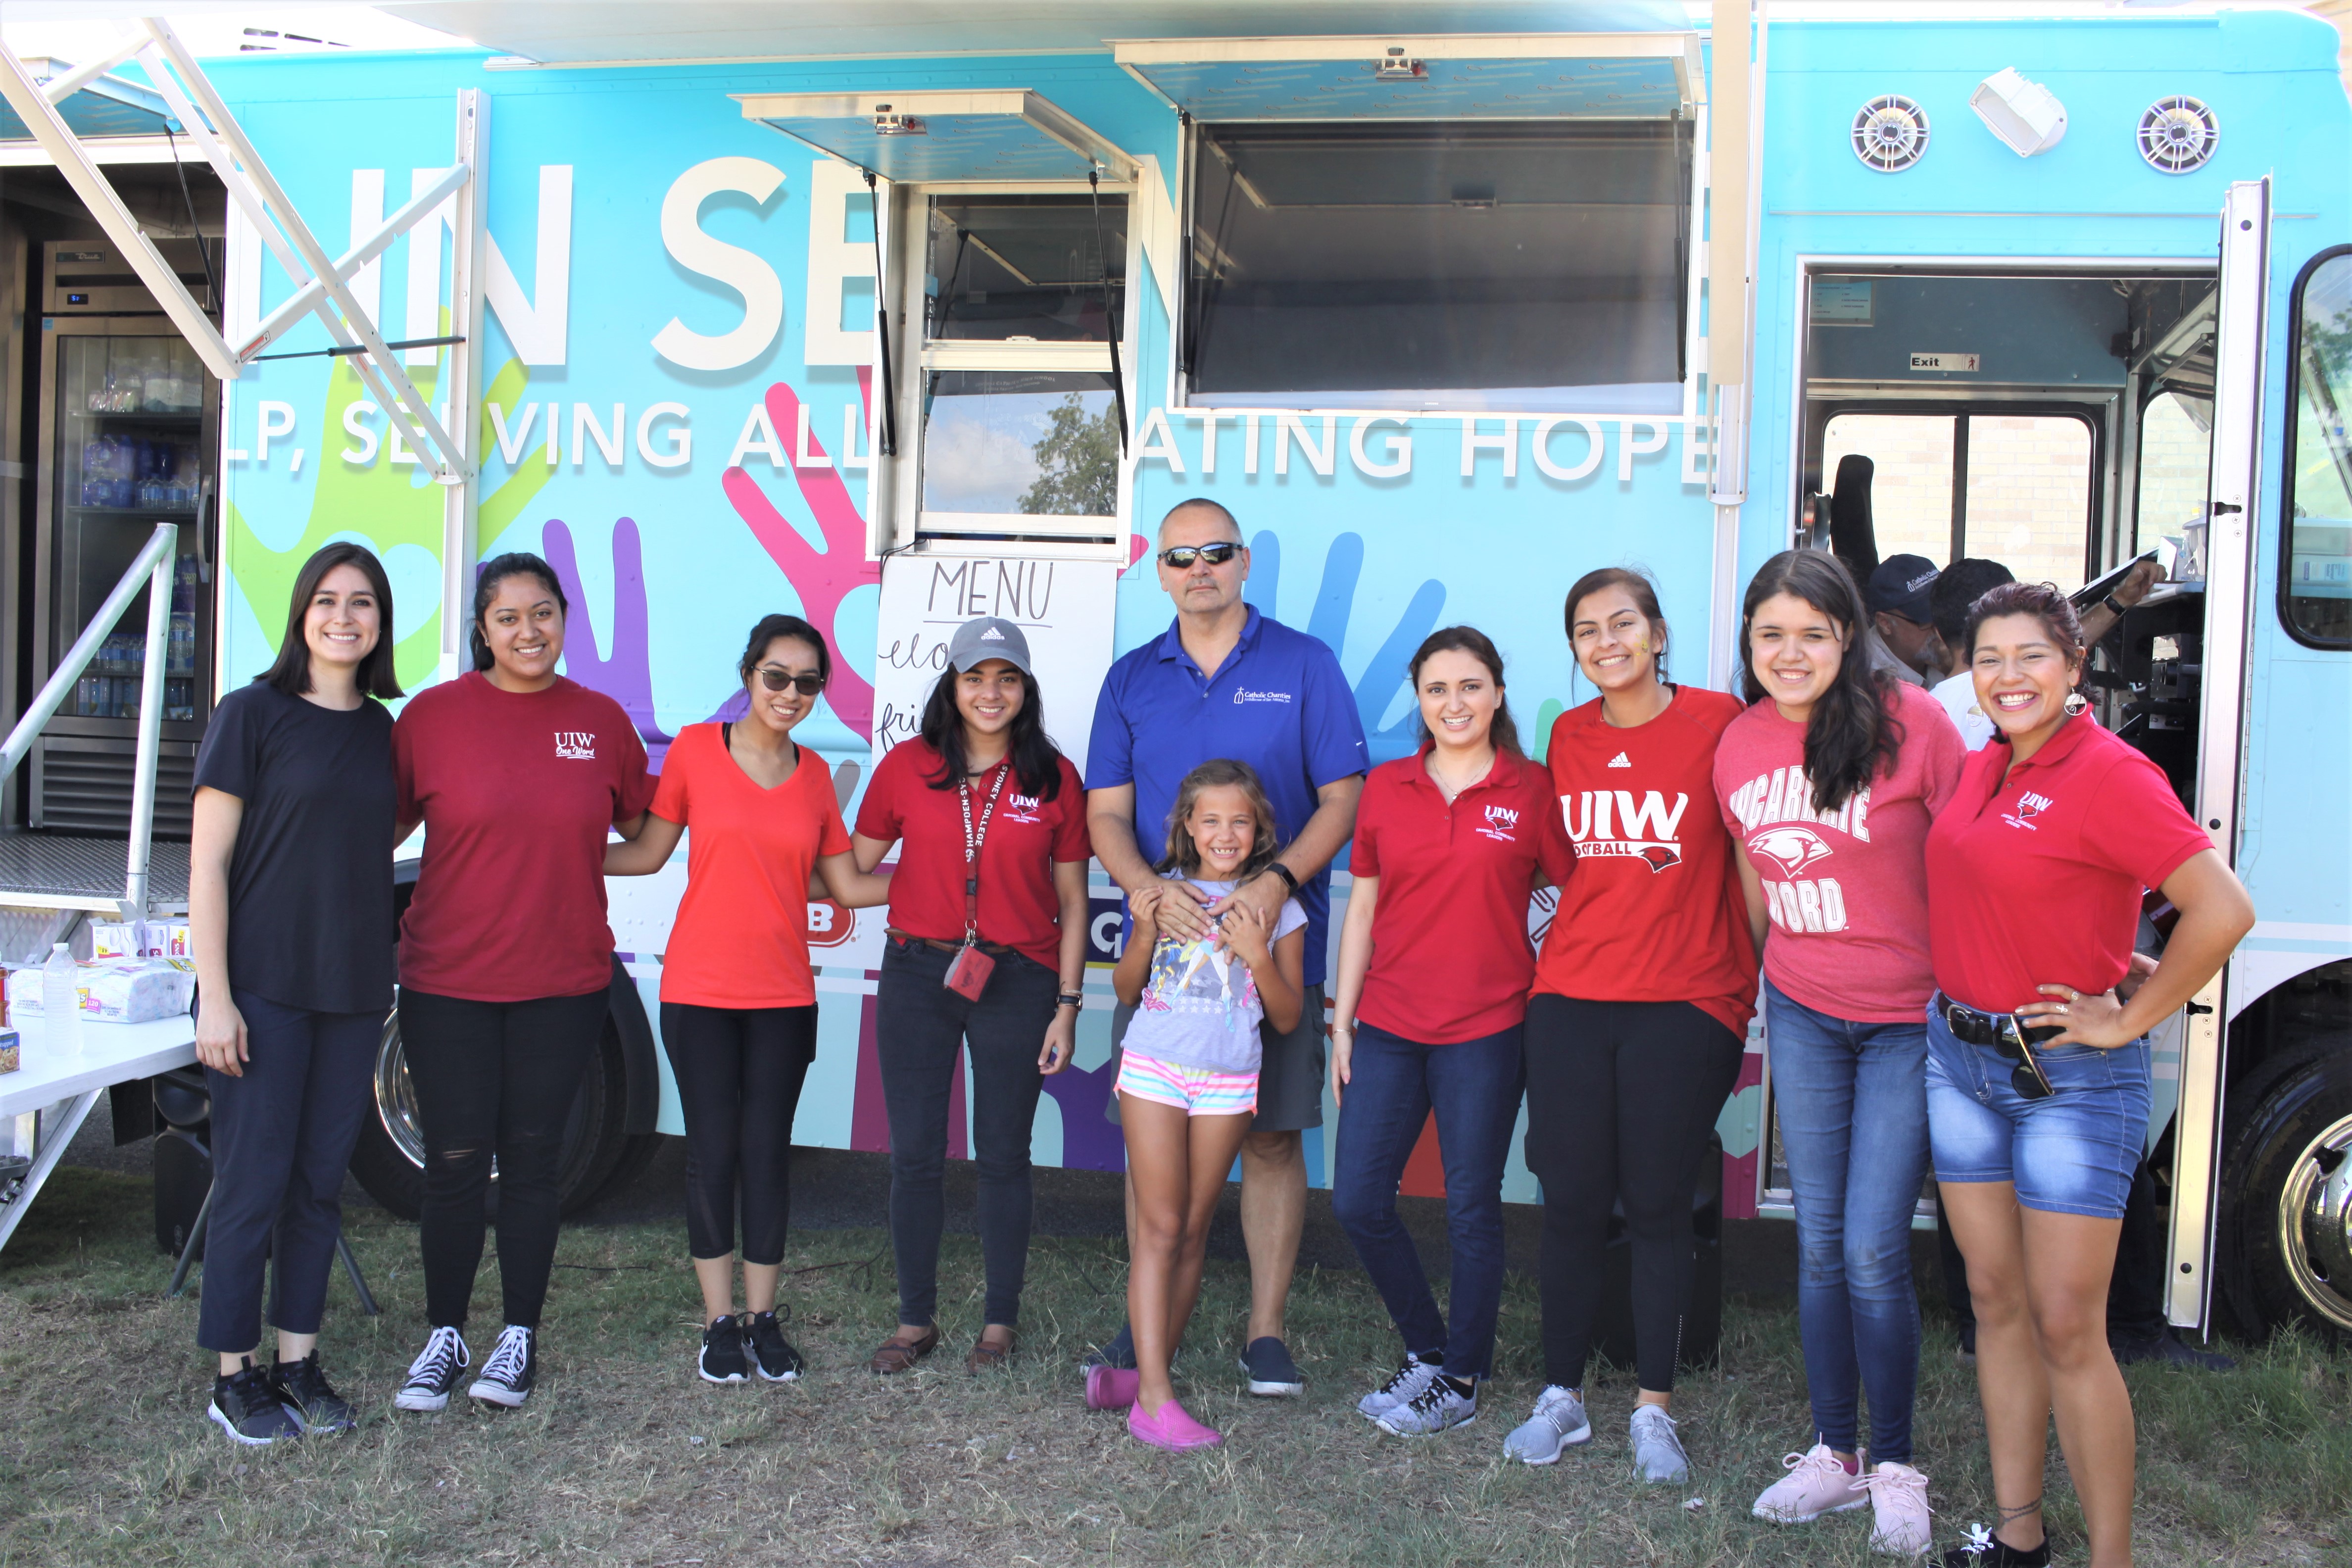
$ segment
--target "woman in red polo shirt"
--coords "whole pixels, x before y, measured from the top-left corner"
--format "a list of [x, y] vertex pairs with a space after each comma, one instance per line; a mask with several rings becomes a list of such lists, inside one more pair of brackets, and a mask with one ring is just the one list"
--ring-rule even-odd
[[462, 1333], [482, 1249], [492, 1155], [498, 1162], [504, 1329], [467, 1392], [483, 1404], [520, 1407], [535, 1385], [537, 1329], [556, 1246], [561, 1198], [558, 1165], [565, 1121], [604, 1030], [614, 960], [601, 867], [609, 827], [635, 837], [653, 793], [645, 750], [627, 714], [610, 698], [559, 675], [567, 600], [552, 569], [537, 555], [513, 552], [489, 561], [478, 575], [471, 637], [475, 669], [412, 697], [393, 731], [401, 837], [422, 819], [427, 834], [414, 898], [403, 920], [398, 1012], [425, 1150], [420, 1236], [430, 1334], [394, 1401], [404, 1411], [441, 1411], [472, 1360]]
[[1003, 1365], [1013, 1350], [1031, 1224], [1030, 1136], [1044, 1078], [1069, 1064], [1084, 981], [1089, 847], [1079, 775], [1047, 736], [1025, 637], [1013, 622], [987, 616], [964, 623], [950, 641], [947, 666], [926, 705], [919, 735], [894, 747], [877, 766], [856, 824], [856, 863], [869, 871], [896, 842], [902, 847], [891, 881], [890, 922], [877, 994], [877, 1042], [891, 1137], [890, 1226], [899, 1289], [899, 1328], [867, 1363], [879, 1375], [908, 1371], [941, 1337], [935, 1317], [947, 1125], [961, 1046], [971, 1062], [971, 1130], [979, 1179], [978, 1216], [986, 1281], [984, 1328], [965, 1361], [971, 1372]]
[[[774, 1310], [788, 1222], [791, 1134], [806, 1071], [816, 1052], [817, 1007], [806, 932], [812, 868], [821, 870], [829, 894], [845, 908], [885, 902], [887, 879], [856, 873], [825, 760], [790, 738], [830, 679], [831, 654], [822, 635], [802, 617], [772, 613], [754, 626], [738, 667], [747, 704], [742, 721], [689, 725], [669, 748], [644, 833], [604, 852], [606, 876], [646, 875], [661, 869], [689, 828], [688, 878], [661, 963], [660, 1029], [685, 1120], [689, 1250], [705, 1303], [697, 1371], [708, 1382], [793, 1381], [805, 1363], [782, 1333]], [[734, 1260], [740, 1191], [744, 1314], [735, 1312]]]
[[[2150, 1102], [2148, 1029], [2181, 1007], [2212, 977], [2256, 918], [2247, 893], [2155, 764], [2079, 711], [2084, 650], [2074, 609], [2053, 586], [2018, 583], [1992, 588], [1969, 609], [1967, 640], [1978, 705], [1997, 725], [1995, 739], [1968, 760], [1951, 805], [1936, 818], [1926, 845], [1931, 960], [1938, 990], [1928, 1005], [1927, 1100], [1933, 1165], [1967, 1268], [1977, 1322], [1978, 1369], [1999, 1511], [1992, 1536], [1948, 1552], [1945, 1562], [1974, 1568], [2039, 1568], [2050, 1559], [2040, 1512], [2048, 1423], [2053, 1411], [2096, 1565], [2129, 1562], [2135, 1435], [2129, 1398], [2105, 1337], [2105, 1305], [2127, 1194], [2145, 1142]], [[2154, 971], [2124, 1000], [2117, 990], [2129, 975], [2145, 889], [2158, 888], [2180, 914]]]
[[[1332, 1188], [1334, 1212], [1386, 1303], [1406, 1351], [1398, 1373], [1358, 1404], [1360, 1412], [1391, 1433], [1426, 1435], [1470, 1421], [1476, 1412], [1476, 1381], [1488, 1376], [1505, 1268], [1499, 1186], [1524, 1083], [1521, 1027], [1536, 963], [1527, 931], [1530, 891], [1546, 879], [1564, 881], [1573, 863], [1546, 773], [1522, 756], [1505, 696], [1502, 658], [1486, 635], [1465, 626], [1433, 632], [1409, 664], [1424, 739], [1417, 755], [1384, 763], [1370, 772], [1358, 807], [1332, 1026], [1332, 1089], [1340, 1108]], [[1439, 1312], [1411, 1237], [1396, 1215], [1397, 1185], [1433, 1109], [1444, 1159], [1453, 1268], [1450, 1322]]]
[[1528, 1164], [1541, 1182], [1546, 1209], [1540, 1269], [1547, 1383], [1531, 1418], [1506, 1438], [1506, 1454], [1538, 1465], [1591, 1436], [1581, 1391], [1605, 1270], [1606, 1233], [1613, 1205], [1622, 1202], [1630, 1237], [1639, 1395], [1630, 1425], [1636, 1469], [1654, 1484], [1683, 1479], [1688, 1465], [1667, 1414], [1692, 1268], [1691, 1197], [1706, 1143], [1736, 1079], [1757, 992], [1758, 968], [1728, 834], [1715, 805], [1711, 769], [1719, 736], [1743, 709], [1730, 695], [1666, 682], [1667, 630], [1651, 583], [1635, 572], [1611, 567], [1588, 574], [1570, 588], [1564, 616], [1579, 668], [1601, 696], [1559, 717], [1549, 743], [1548, 770], [1576, 859], [1544, 942], [1524, 1030], [1528, 1106]]

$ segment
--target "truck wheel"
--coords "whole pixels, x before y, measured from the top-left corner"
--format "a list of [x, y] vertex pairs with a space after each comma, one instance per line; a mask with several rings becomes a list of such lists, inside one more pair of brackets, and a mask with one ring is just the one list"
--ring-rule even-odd
[[[376, 1060], [372, 1112], [365, 1121], [350, 1167], [364, 1189], [388, 1211], [411, 1221], [421, 1214], [425, 1147], [395, 1008], [385, 1020]], [[652, 1137], [634, 1138], [625, 1133], [626, 1069], [617, 1029], [608, 1017], [597, 1051], [567, 1118], [559, 1163], [562, 1212], [568, 1215], [590, 1202], [619, 1173], [640, 1142], [651, 1144]], [[492, 1163], [492, 1212], [495, 1215], [497, 1169]]]
[[2340, 1041], [2329, 1040], [2264, 1065], [2231, 1090], [2222, 1176], [2221, 1224], [2221, 1280], [2233, 1314], [2244, 1328], [2256, 1332], [2300, 1322], [2326, 1338], [2352, 1341], [2352, 1055]]

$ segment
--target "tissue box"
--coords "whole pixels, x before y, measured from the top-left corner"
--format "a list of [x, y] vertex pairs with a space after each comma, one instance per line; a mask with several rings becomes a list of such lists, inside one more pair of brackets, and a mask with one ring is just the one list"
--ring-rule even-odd
[[17, 1071], [22, 1064], [18, 1032], [12, 1028], [0, 1027], [0, 1075]]

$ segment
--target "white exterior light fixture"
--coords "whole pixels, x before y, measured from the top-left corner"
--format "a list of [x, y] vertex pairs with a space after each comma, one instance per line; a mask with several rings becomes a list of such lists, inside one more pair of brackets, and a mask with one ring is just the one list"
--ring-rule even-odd
[[2014, 68], [2006, 68], [1982, 81], [1969, 99], [1970, 107], [1999, 139], [2022, 158], [2050, 151], [2063, 139], [2067, 126], [2064, 106], [2045, 86], [2023, 79]]

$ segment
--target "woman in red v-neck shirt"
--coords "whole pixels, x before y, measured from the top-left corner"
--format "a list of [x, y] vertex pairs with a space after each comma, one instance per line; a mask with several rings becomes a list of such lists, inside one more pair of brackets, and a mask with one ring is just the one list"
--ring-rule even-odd
[[558, 1167], [565, 1120], [604, 1033], [614, 963], [601, 865], [609, 827], [634, 837], [653, 792], [643, 743], [618, 702], [559, 675], [567, 602], [553, 570], [538, 556], [517, 552], [486, 563], [477, 580], [471, 636], [475, 669], [412, 697], [393, 731], [401, 837], [421, 819], [427, 830], [419, 878], [401, 930], [399, 1020], [425, 1148], [420, 1237], [431, 1333], [394, 1401], [401, 1410], [441, 1411], [472, 1360], [462, 1332], [483, 1247], [492, 1156], [499, 1173], [499, 1250], [505, 1326], [467, 1391], [483, 1404], [520, 1407], [535, 1385], [537, 1329], [556, 1244], [561, 1198]]
[[[2182, 1007], [2217, 972], [2256, 918], [2248, 894], [2156, 765], [2080, 710], [2084, 647], [2073, 605], [2049, 584], [2004, 584], [1970, 607], [1966, 637], [1978, 706], [1997, 725], [1995, 738], [1968, 760], [1950, 804], [1926, 837], [1929, 952], [1937, 990], [1927, 1005], [1927, 1095], [1931, 1152], [1940, 1195], [1964, 1258], [1977, 1322], [1977, 1363], [2000, 1520], [1990, 1541], [1951, 1549], [1945, 1560], [1992, 1568], [2039, 1568], [2050, 1560], [2041, 1516], [2047, 1429], [2053, 1413], [2096, 1568], [2130, 1562], [2135, 1433], [2129, 1396], [2105, 1338], [2105, 1308], [2129, 1186], [2145, 1143], [2152, 1092], [2147, 1030]], [[2145, 889], [2155, 887], [2180, 912], [2158, 965], [2126, 994]]]
[[1681, 1480], [1688, 1466], [1667, 1413], [1692, 1271], [1691, 1196], [1706, 1141], [1736, 1079], [1757, 994], [1758, 966], [1728, 833], [1715, 805], [1711, 771], [1718, 737], [1743, 708], [1734, 697], [1664, 680], [1667, 632], [1652, 584], [1638, 573], [1614, 567], [1589, 573], [1570, 589], [1564, 614], [1578, 667], [1601, 695], [1556, 721], [1546, 761], [1576, 858], [1545, 941], [1524, 1026], [1528, 1113], [1527, 1162], [1542, 1184], [1546, 1215], [1539, 1271], [1547, 1381], [1532, 1417], [1507, 1438], [1507, 1454], [1531, 1463], [1550, 1463], [1561, 1447], [1591, 1436], [1581, 1391], [1605, 1270], [1605, 1238], [1613, 1204], [1622, 1202], [1630, 1235], [1639, 1395], [1631, 1421], [1636, 1468], [1652, 1483]]
[[[815, 1054], [817, 1011], [807, 937], [812, 869], [819, 870], [835, 902], [852, 908], [884, 902], [889, 883], [856, 872], [828, 766], [815, 751], [794, 743], [790, 731], [813, 710], [831, 674], [831, 654], [821, 633], [800, 616], [772, 613], [754, 626], [738, 666], [747, 704], [742, 721], [689, 725], [670, 747], [643, 835], [605, 850], [606, 875], [647, 875], [661, 868], [689, 827], [688, 878], [661, 963], [661, 1036], [678, 1090], [688, 1147], [688, 1227], [691, 1258], [705, 1301], [698, 1373], [710, 1383], [741, 1383], [753, 1369], [767, 1382], [795, 1379], [804, 1363], [782, 1334], [774, 1310], [788, 1220], [791, 1133], [806, 1071]], [[741, 1212], [744, 1315], [733, 1308], [738, 1194]]]

